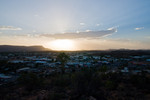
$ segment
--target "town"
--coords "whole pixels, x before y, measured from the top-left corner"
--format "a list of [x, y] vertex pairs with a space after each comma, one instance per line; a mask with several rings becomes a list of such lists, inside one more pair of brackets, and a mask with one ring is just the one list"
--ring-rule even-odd
[[[57, 51], [43, 52], [4, 52], [0, 53], [0, 88], [7, 87], [9, 87], [11, 83], [12, 84], [14, 85], [19, 84], [20, 80], [21, 79], [23, 74], [26, 75], [31, 73], [35, 75], [39, 78], [48, 80], [51, 76], [59, 75], [63, 76], [64, 75], [69, 75], [73, 73], [79, 73], [83, 71], [85, 69], [90, 69], [94, 70], [94, 73], [99, 72], [97, 73], [106, 75], [112, 73], [112, 74], [123, 75], [123, 77], [127, 77], [135, 75], [142, 76], [143, 74], [150, 79], [149, 77], [150, 75], [150, 53], [149, 51], [127, 50], [117, 50], [119, 51], [113, 50], [107, 51], [68, 51], [61, 52]], [[90, 97], [91, 99], [89, 100], [96, 100], [96, 97]], [[63, 58], [63, 61], [59, 59], [66, 56], [66, 58]], [[6, 100], [13, 100], [11, 99], [3, 99]], [[3, 91], [1, 89], [1, 94], [2, 94]], [[37, 99], [40, 100], [45, 100], [43, 99]], [[1, 97], [5, 98], [1, 95]]]

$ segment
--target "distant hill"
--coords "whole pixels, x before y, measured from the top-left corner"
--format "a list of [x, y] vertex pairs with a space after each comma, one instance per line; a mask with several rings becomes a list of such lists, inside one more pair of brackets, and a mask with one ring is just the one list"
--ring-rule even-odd
[[34, 51], [48, 51], [51, 49], [45, 48], [42, 46], [19, 46], [5, 45], [0, 45], [0, 52], [18, 52], [23, 51], [21, 52], [25, 51], [29, 51], [27, 52]]

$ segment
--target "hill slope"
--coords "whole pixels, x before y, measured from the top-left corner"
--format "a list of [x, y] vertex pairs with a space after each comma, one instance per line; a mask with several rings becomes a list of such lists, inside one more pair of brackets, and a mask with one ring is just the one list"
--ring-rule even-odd
[[49, 51], [50, 49], [45, 48], [42, 46], [19, 46], [5, 45], [0, 45], [0, 52], [13, 52], [26, 51]]

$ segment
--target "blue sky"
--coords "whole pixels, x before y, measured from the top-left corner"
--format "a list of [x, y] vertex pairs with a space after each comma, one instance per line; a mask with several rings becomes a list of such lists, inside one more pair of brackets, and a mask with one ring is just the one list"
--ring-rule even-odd
[[[113, 48], [120, 49], [118, 48], [141, 49], [150, 49], [150, 5], [150, 0], [12, 0], [14, 1], [8, 0], [0, 0], [0, 44], [21, 45], [42, 45], [47, 47], [47, 43], [56, 39], [54, 35], [64, 34], [64, 38], [68, 33], [75, 34], [81, 32], [86, 35], [90, 34], [88, 38], [84, 38], [84, 41], [82, 40], [83, 36], [79, 35], [80, 39], [73, 39], [74, 34], [71, 39], [75, 41], [81, 41], [76, 45], [80, 44], [87, 45], [87, 44], [83, 42], [88, 42], [91, 47], [89, 46], [82, 48], [77, 45], [77, 49], [109, 49]], [[98, 39], [92, 38], [92, 33], [94, 37], [95, 32], [99, 32]], [[116, 30], [111, 33], [107, 31], [111, 28]], [[107, 46], [103, 46], [100, 42], [105, 41]], [[101, 35], [104, 30], [108, 34]], [[116, 46], [111, 46], [112, 44]], [[22, 40], [22, 42], [19, 41]]]

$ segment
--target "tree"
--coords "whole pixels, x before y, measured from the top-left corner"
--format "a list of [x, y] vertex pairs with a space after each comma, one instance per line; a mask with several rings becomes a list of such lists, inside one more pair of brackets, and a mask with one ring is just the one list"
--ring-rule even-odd
[[61, 62], [61, 68], [63, 74], [64, 72], [64, 67], [68, 60], [70, 59], [68, 55], [63, 52], [64, 53], [60, 53], [57, 57], [57, 60]]
[[27, 89], [30, 90], [36, 89], [41, 88], [39, 87], [43, 85], [43, 79], [42, 78], [37, 76], [36, 74], [32, 73], [25, 73], [23, 74], [18, 78], [18, 82], [23, 85], [26, 86]]
[[107, 66], [101, 66], [100, 69], [101, 72], [106, 72], [108, 70]]

